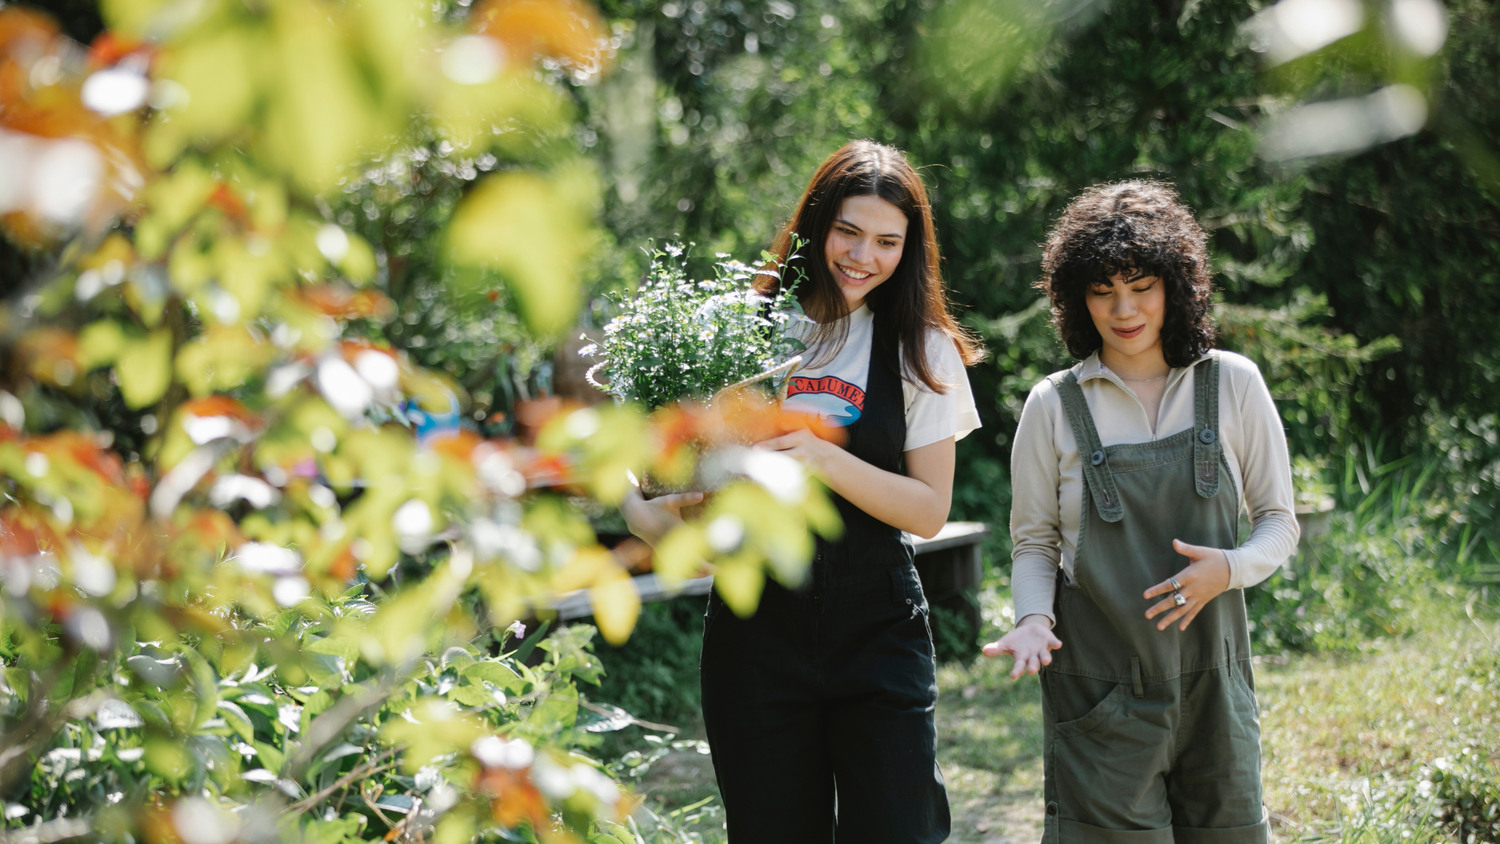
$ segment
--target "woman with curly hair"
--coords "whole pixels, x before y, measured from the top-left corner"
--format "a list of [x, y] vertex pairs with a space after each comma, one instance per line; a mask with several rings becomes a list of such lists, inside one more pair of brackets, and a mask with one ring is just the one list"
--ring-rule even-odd
[[[1243, 356], [1212, 349], [1211, 286], [1205, 234], [1168, 184], [1132, 181], [1093, 187], [1070, 203], [1048, 237], [1039, 287], [1051, 300], [1055, 328], [1078, 364], [1036, 384], [1025, 405], [1012, 452], [1013, 588], [1017, 628], [983, 649], [986, 656], [1013, 655], [1012, 679], [1041, 670], [1043, 696], [1046, 842], [1266, 844], [1269, 832], [1261, 802], [1259, 726], [1242, 589], [1263, 580], [1295, 550], [1298, 534], [1286, 442], [1277, 410], [1256, 366]], [[1253, 526], [1245, 543], [1237, 542], [1238, 518], [1246, 510]]]

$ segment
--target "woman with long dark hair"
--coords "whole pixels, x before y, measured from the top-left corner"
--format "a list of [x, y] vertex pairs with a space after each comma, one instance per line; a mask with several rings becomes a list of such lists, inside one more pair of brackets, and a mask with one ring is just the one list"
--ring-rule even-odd
[[[799, 459], [825, 479], [844, 521], [844, 534], [836, 541], [819, 540], [807, 583], [796, 591], [769, 582], [754, 615], [739, 619], [713, 594], [707, 611], [702, 662], [704, 716], [732, 842], [939, 842], [949, 835], [949, 812], [942, 777], [937, 767], [934, 716], [937, 688], [927, 611], [906, 533], [931, 538], [946, 522], [950, 507], [956, 441], [980, 425], [963, 367], [980, 359], [980, 349], [950, 316], [941, 278], [935, 230], [923, 182], [899, 151], [870, 141], [853, 141], [820, 166], [772, 250], [786, 260], [794, 242], [804, 244], [797, 257], [806, 276], [796, 294], [815, 326], [804, 333], [809, 363], [792, 378], [785, 407], [818, 414], [826, 424], [845, 426], [847, 437], [841, 448], [803, 429], [759, 444]], [[697, 496], [672, 496], [647, 502], [633, 496], [624, 510], [638, 533], [649, 540], [663, 533], [676, 509]], [[775, 279], [766, 279], [760, 293], [774, 292]]]
[[[1018, 626], [983, 652], [1015, 657], [1011, 677], [1042, 673], [1046, 842], [1266, 844], [1269, 833], [1261, 801], [1260, 740], [1243, 589], [1265, 579], [1295, 550], [1298, 539], [1287, 447], [1278, 412], [1255, 363], [1237, 354], [1215, 350], [1207, 236], [1168, 184], [1133, 180], [1091, 188], [1070, 203], [1051, 232], [1043, 254], [1041, 289], [1048, 295], [1058, 335], [1079, 363], [1035, 385], [1023, 410], [1012, 453], [1012, 584]], [[1248, 537], [1240, 543], [1237, 524], [1243, 511], [1252, 522]]]

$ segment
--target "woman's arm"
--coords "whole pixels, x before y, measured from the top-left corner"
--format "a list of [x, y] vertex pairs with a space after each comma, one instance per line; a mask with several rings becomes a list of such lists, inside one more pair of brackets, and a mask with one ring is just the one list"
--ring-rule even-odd
[[1262, 376], [1252, 362], [1244, 361], [1248, 377], [1240, 398], [1239, 441], [1227, 443], [1235, 450], [1240, 469], [1245, 504], [1252, 524], [1250, 535], [1243, 544], [1225, 554], [1230, 570], [1230, 588], [1248, 588], [1266, 579], [1297, 550], [1300, 530], [1295, 514], [1295, 497], [1291, 474], [1289, 452], [1281, 418]]
[[1024, 406], [1013, 443], [1011, 458], [1012, 499], [1010, 513], [1010, 530], [1012, 542], [1012, 587], [1015, 615], [1018, 623], [1032, 615], [1043, 615], [1052, 624], [1056, 580], [1062, 561], [1063, 530], [1059, 493], [1062, 471], [1062, 456], [1055, 440], [1056, 414], [1062, 412], [1060, 400], [1051, 382], [1045, 379], [1032, 389]]
[[989, 658], [1009, 653], [1014, 659], [1010, 677], [1017, 680], [1024, 673], [1034, 674], [1052, 661], [1051, 652], [1064, 645], [1052, 632], [1054, 595], [1061, 557], [1061, 520], [1058, 490], [1061, 472], [1060, 459], [1054, 440], [1053, 404], [1056, 400], [1051, 382], [1043, 381], [1033, 388], [1024, 406], [1013, 445], [1011, 460], [1012, 493], [1011, 530], [1013, 563], [1011, 580], [1017, 626], [1000, 639], [983, 646], [982, 651]]
[[801, 461], [819, 474], [832, 490], [872, 517], [925, 539], [935, 536], [946, 522], [950, 511], [955, 457], [955, 439], [951, 437], [905, 452], [906, 475], [884, 471], [862, 460], [840, 447], [820, 439], [804, 428], [763, 442], [760, 447], [780, 451]]

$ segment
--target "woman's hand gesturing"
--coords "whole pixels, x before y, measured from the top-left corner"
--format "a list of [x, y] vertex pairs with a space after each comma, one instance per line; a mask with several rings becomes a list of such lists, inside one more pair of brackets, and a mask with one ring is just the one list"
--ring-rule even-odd
[[1040, 667], [1052, 663], [1051, 651], [1062, 648], [1062, 643], [1051, 631], [1048, 619], [1041, 615], [1029, 615], [1021, 620], [1017, 627], [998, 640], [984, 645], [981, 652], [986, 656], [995, 657], [1007, 653], [1014, 657], [1015, 662], [1009, 676], [1013, 680], [1019, 679], [1023, 673], [1036, 674]]
[[[1173, 546], [1176, 551], [1190, 560], [1189, 565], [1175, 575], [1176, 587], [1171, 579], [1155, 585], [1144, 593], [1144, 598], [1148, 600], [1165, 595], [1165, 599], [1150, 607], [1145, 614], [1146, 619], [1152, 619], [1163, 613], [1170, 613], [1157, 624], [1158, 630], [1164, 630], [1175, 621], [1182, 620], [1178, 628], [1185, 631], [1196, 616], [1210, 601], [1227, 590], [1230, 579], [1230, 569], [1226, 554], [1222, 549], [1193, 545], [1174, 539]], [[1182, 595], [1183, 603], [1177, 603], [1174, 593]]]

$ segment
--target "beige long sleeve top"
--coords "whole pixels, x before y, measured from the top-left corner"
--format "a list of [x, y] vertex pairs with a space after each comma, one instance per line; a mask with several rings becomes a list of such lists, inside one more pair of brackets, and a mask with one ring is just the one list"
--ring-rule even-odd
[[[1072, 575], [1080, 525], [1084, 478], [1080, 453], [1057, 390], [1049, 378], [1033, 386], [1024, 407], [1012, 451], [1013, 500], [1010, 520], [1013, 549], [1012, 587], [1017, 621], [1035, 613], [1055, 622], [1053, 603], [1059, 568]], [[1263, 581], [1295, 551], [1299, 537], [1287, 444], [1277, 409], [1256, 365], [1241, 355], [1220, 351], [1219, 425], [1228, 466], [1252, 525], [1248, 539], [1236, 549], [1225, 549], [1230, 569], [1230, 588], [1243, 588]], [[1153, 430], [1143, 405], [1121, 379], [1102, 365], [1096, 354], [1073, 367], [1104, 447], [1161, 440], [1193, 426], [1195, 366], [1171, 369]]]

